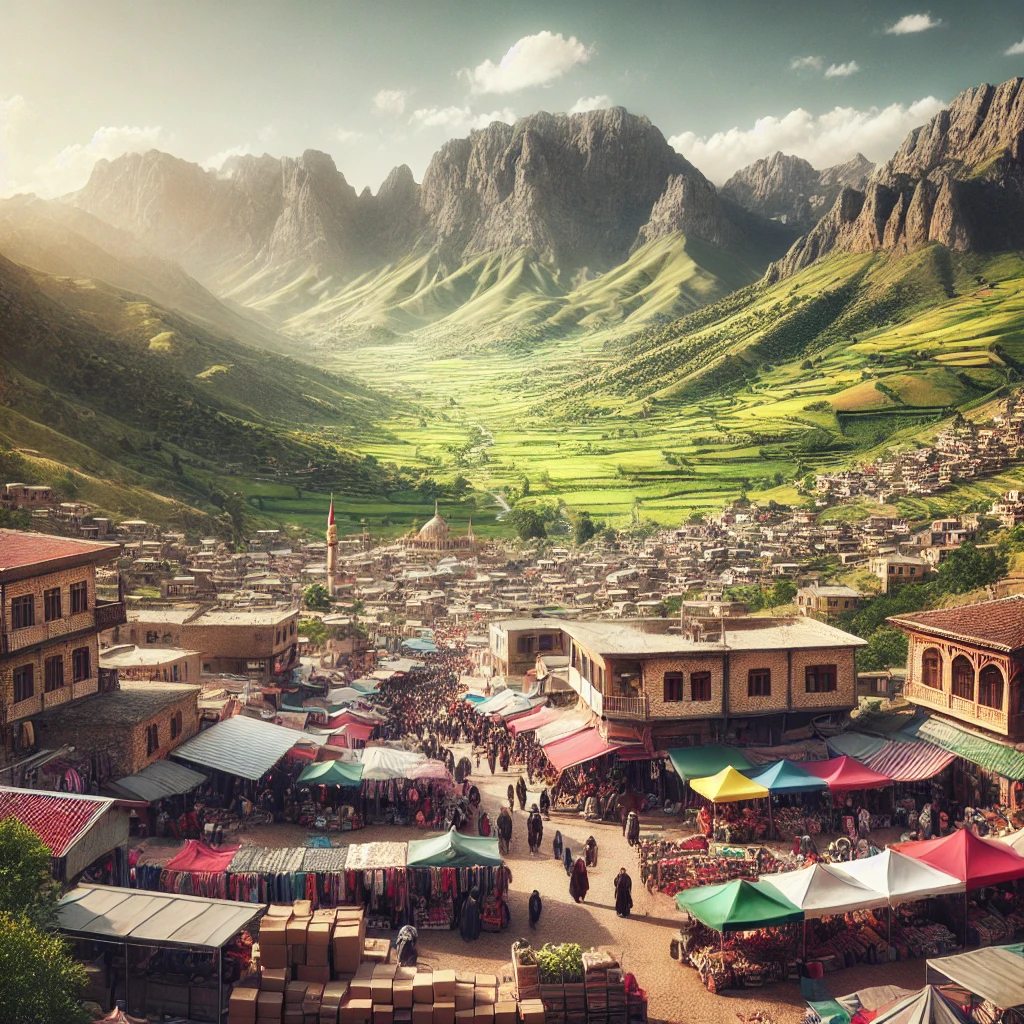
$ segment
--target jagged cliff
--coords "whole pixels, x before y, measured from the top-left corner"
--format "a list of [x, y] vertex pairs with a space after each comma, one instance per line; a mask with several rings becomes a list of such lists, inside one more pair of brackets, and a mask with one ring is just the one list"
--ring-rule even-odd
[[996, 251], [1024, 247], [1024, 79], [1016, 78], [997, 86], [985, 85], [964, 92], [925, 125], [911, 132], [891, 159], [877, 169], [864, 190], [846, 188], [818, 224], [793, 244], [787, 255], [768, 269], [769, 282], [791, 275], [831, 251], [862, 252], [883, 248], [901, 254], [933, 241], [959, 251]]

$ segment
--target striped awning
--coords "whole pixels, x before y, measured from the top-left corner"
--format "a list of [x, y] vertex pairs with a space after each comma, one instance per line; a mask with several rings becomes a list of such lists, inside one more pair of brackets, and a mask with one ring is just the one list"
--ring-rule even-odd
[[897, 782], [911, 782], [927, 780], [936, 776], [954, 760], [956, 755], [930, 743], [921, 741], [915, 742], [904, 742], [888, 741], [875, 753], [864, 759], [864, 763], [874, 771], [887, 775]]

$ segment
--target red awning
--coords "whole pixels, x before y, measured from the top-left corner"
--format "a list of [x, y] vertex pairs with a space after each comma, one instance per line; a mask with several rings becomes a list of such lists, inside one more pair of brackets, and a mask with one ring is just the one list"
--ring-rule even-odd
[[981, 838], [964, 829], [958, 829], [950, 835], [930, 841], [919, 841], [896, 844], [893, 849], [964, 881], [969, 889], [981, 887], [1024, 877], [1024, 859], [1005, 843]]
[[825, 781], [831, 791], [850, 791], [879, 788], [892, 784], [892, 779], [888, 776], [872, 770], [852, 757], [842, 756], [830, 760], [805, 762], [801, 766], [805, 771]]
[[520, 717], [509, 721], [508, 726], [511, 732], [516, 735], [535, 730], [556, 720], [562, 713], [550, 706], [544, 706]]
[[589, 761], [602, 755], [617, 750], [619, 745], [606, 743], [596, 728], [588, 728], [564, 738], [556, 740], [542, 748], [550, 764], [558, 771]]
[[224, 872], [239, 849], [238, 845], [220, 847], [215, 850], [195, 840], [186, 840], [184, 848], [164, 865], [165, 870], [199, 872]]

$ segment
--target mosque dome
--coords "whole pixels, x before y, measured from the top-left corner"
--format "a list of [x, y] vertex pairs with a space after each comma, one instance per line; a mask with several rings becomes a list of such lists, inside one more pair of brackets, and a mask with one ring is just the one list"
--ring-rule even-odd
[[449, 529], [448, 523], [440, 516], [435, 502], [435, 513], [433, 517], [420, 528], [418, 535], [419, 539], [430, 541], [442, 541], [448, 539]]

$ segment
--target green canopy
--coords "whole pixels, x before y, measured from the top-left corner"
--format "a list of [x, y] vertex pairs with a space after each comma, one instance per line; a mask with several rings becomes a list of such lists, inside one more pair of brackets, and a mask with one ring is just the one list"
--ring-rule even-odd
[[740, 749], [713, 743], [695, 747], [673, 748], [667, 751], [674, 768], [684, 783], [695, 778], [702, 778], [715, 775], [728, 766], [740, 770], [751, 768], [751, 764]]
[[363, 765], [359, 763], [350, 763], [338, 760], [311, 763], [301, 774], [298, 780], [299, 784], [310, 784], [337, 785], [355, 787], [361, 784]]
[[691, 913], [707, 926], [718, 931], [742, 931], [785, 924], [805, 920], [803, 911], [784, 897], [774, 888], [764, 883], [738, 879], [727, 883], [684, 890], [676, 895], [677, 908]]
[[462, 836], [453, 829], [444, 834], [427, 840], [413, 840], [408, 843], [407, 867], [454, 867], [501, 866], [502, 860], [498, 848], [498, 839]]

